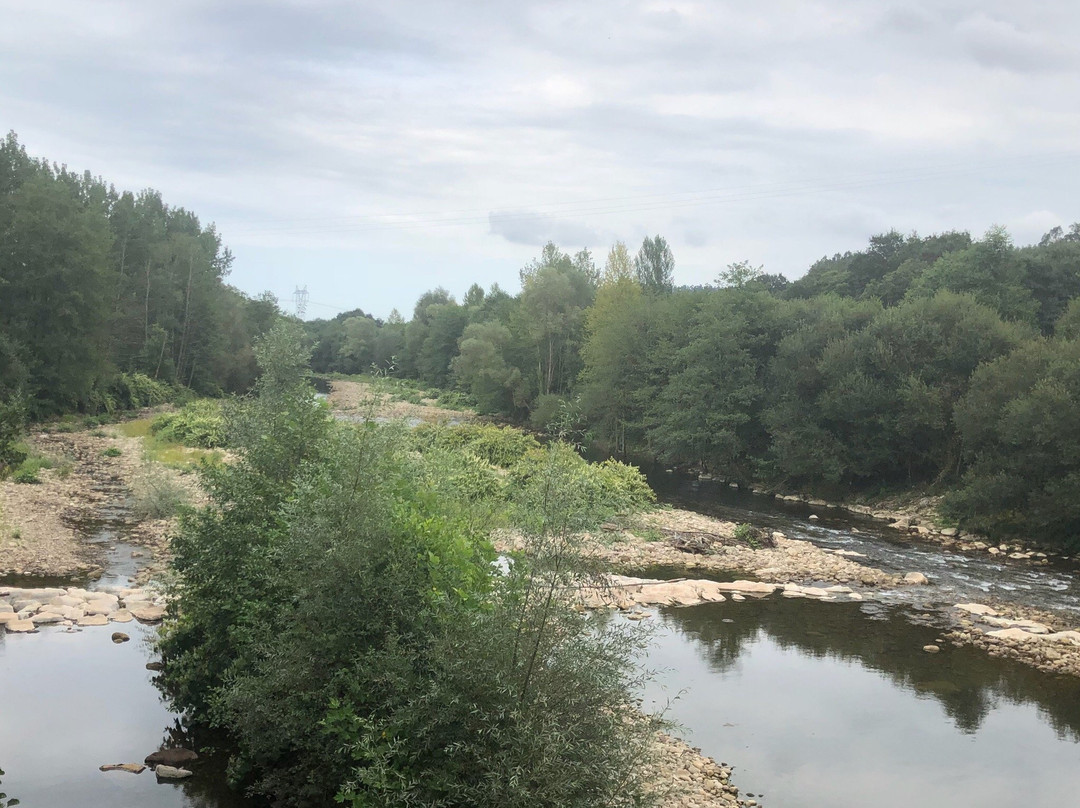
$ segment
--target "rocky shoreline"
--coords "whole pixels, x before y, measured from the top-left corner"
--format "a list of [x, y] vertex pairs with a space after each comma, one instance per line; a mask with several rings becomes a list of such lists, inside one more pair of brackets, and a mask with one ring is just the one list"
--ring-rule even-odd
[[53, 626], [72, 631], [90, 627], [106, 626], [112, 623], [128, 623], [134, 620], [149, 624], [161, 622], [165, 614], [165, 598], [157, 589], [145, 587], [106, 587], [96, 590], [89, 590], [79, 587], [49, 588], [19, 588], [0, 586], [0, 624], [8, 633], [17, 634], [37, 633], [42, 627]]
[[[37, 484], [16, 483], [11, 479], [0, 481], [0, 576], [54, 579], [92, 580], [102, 575], [105, 547], [84, 540], [87, 527], [104, 521], [103, 511], [123, 512], [129, 493], [148, 475], [148, 462], [143, 459], [144, 449], [141, 438], [125, 437], [114, 427], [103, 430], [71, 432], [37, 432], [29, 440], [33, 452], [52, 459], [55, 468], [40, 470]], [[123, 521], [123, 541], [147, 549], [160, 567], [168, 558], [168, 534], [174, 524], [170, 518]], [[195, 481], [157, 463], [153, 473], [162, 475], [197, 499], [199, 495]]]

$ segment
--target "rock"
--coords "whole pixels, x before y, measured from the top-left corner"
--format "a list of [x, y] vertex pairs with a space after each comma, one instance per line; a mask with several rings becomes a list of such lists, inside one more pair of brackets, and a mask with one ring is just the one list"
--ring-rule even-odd
[[131, 610], [132, 615], [141, 622], [145, 622], [149, 623], [158, 622], [162, 620], [165, 614], [165, 608], [160, 606], [145, 606], [147, 607], [136, 608]]
[[113, 642], [118, 644], [128, 642], [130, 639], [129, 635], [122, 632], [114, 632], [111, 638]]
[[1008, 628], [987, 632], [986, 636], [1002, 640], [1025, 641], [1038, 640], [1042, 638], [1039, 635], [1033, 634], [1018, 628]]
[[653, 617], [651, 613], [642, 611], [636, 612], [630, 612], [625, 615], [626, 619], [631, 620], [637, 621]]
[[144, 760], [145, 765], [156, 766], [160, 764], [168, 766], [177, 766], [198, 759], [198, 755], [194, 751], [183, 748], [170, 748], [159, 750], [147, 756]]
[[819, 518], [816, 514], [812, 514], [807, 518], [812, 521], [817, 521]]
[[955, 604], [954, 608], [967, 612], [974, 615], [983, 616], [997, 616], [998, 612], [991, 607], [982, 604], [974, 603], [964, 603], [962, 604]]
[[737, 592], [743, 595], [748, 595], [756, 597], [761, 597], [772, 594], [780, 587], [776, 584], [761, 582], [741, 580], [737, 580], [732, 582], [725, 582], [717, 583], [716, 587], [719, 591], [728, 592]]
[[937, 653], [940, 651], [940, 647], [936, 645], [932, 644], [924, 645], [922, 651], [929, 653]]
[[158, 778], [171, 780], [178, 779], [182, 779], [193, 776], [193, 772], [189, 770], [165, 765], [157, 765], [154, 769], [155, 774]]
[[23, 598], [17, 598], [12, 601], [13, 610], [17, 612], [28, 612], [33, 613], [40, 609], [43, 605], [42, 601]]
[[746, 600], [746, 597], [736, 592], [731, 594], [731, 600], [735, 602], [742, 602]]
[[12, 621], [7, 621], [5, 625], [8, 632], [15, 633], [29, 633], [36, 630], [35, 624], [30, 620], [19, 619]]
[[40, 612], [32, 617], [31, 620], [35, 625], [59, 623], [65, 619], [63, 615], [52, 612]]
[[14, 613], [14, 609], [12, 605], [6, 602], [0, 601], [0, 613]]
[[941, 529], [940, 533], [942, 536], [949, 537], [954, 537], [958, 535], [958, 529], [950, 527], [950, 528]]
[[1001, 553], [1001, 549], [1000, 551], [997, 547], [989, 547], [988, 549], [988, 553], [992, 555], [997, 555]]
[[121, 609], [109, 615], [109, 620], [113, 622], [123, 623], [132, 622], [133, 616], [131, 612], [125, 609]]
[[135, 774], [140, 774], [146, 769], [145, 765], [134, 763], [124, 763], [120, 764], [109, 764], [100, 766], [99, 770], [104, 772], [113, 771], [123, 771]]
[[838, 585], [834, 585], [826, 588], [825, 591], [830, 593], [839, 594], [851, 594], [853, 590], [850, 587]]
[[1053, 633], [1046, 635], [1046, 639], [1055, 642], [1066, 642], [1080, 647], [1080, 631], [1070, 630]]
[[87, 615], [98, 615], [107, 616], [118, 610], [117, 604], [111, 601], [95, 600], [87, 601], [83, 608]]
[[103, 626], [109, 623], [108, 617], [99, 614], [97, 615], [87, 615], [78, 619], [76, 624], [81, 627], [96, 626]]
[[164, 670], [164, 664], [159, 661], [146, 662], [145, 669], [156, 672]]
[[928, 579], [924, 574], [917, 572], [908, 572], [903, 577], [903, 583], [911, 585], [925, 585], [929, 583]]

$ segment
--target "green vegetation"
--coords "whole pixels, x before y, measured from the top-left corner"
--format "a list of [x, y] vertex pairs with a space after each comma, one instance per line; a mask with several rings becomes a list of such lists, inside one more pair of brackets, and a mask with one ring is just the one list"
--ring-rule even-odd
[[163, 413], [155, 417], [150, 423], [149, 431], [163, 443], [172, 443], [190, 447], [208, 449], [226, 445], [225, 423], [220, 402], [204, 399], [187, 404], [179, 411]]
[[188, 503], [189, 498], [187, 492], [164, 470], [156, 462], [148, 460], [133, 481], [133, 500], [131, 508], [133, 515], [138, 519], [167, 519], [179, 513]]
[[119, 192], [103, 180], [29, 157], [12, 132], [0, 142], [0, 388], [0, 455], [5, 444], [2, 410], [18, 398], [34, 420], [69, 411], [96, 413], [149, 406], [175, 399], [182, 387], [207, 395], [246, 390], [254, 380], [256, 368], [250, 342], [280, 316], [273, 297], [248, 298], [225, 283], [232, 259], [213, 226], [203, 226], [192, 212], [167, 206], [156, 191]]
[[742, 261], [726, 268], [711, 287], [675, 288], [670, 280], [674, 258], [663, 238], [646, 239], [635, 257], [618, 242], [599, 271], [586, 251], [573, 256], [550, 244], [522, 270], [519, 294], [472, 286], [459, 304], [443, 289], [422, 295], [408, 323], [397, 315], [384, 323], [354, 312], [342, 319], [308, 324], [309, 335], [323, 341], [313, 363], [318, 370], [335, 369], [361, 342], [335, 341], [334, 333], [364, 333], [363, 361], [380, 361], [384, 347], [397, 357], [396, 372], [423, 385], [452, 388], [469, 396], [481, 411], [546, 430], [571, 416], [597, 446], [617, 456], [652, 456], [667, 464], [700, 469], [741, 484], [760, 483], [830, 498], [922, 488], [947, 493], [947, 513], [964, 528], [1067, 545], [1080, 535], [1071, 503], [1080, 502], [1080, 462], [1067, 437], [1080, 430], [1077, 381], [1066, 370], [1071, 342], [1080, 339], [1080, 224], [1064, 231], [1056, 227], [1036, 245], [1016, 248], [1002, 228], [991, 228], [981, 240], [956, 231], [924, 237], [891, 232], [872, 237], [866, 250], [821, 259], [795, 283]]
[[[187, 446], [170, 436], [154, 432], [153, 428], [158, 416], [125, 421], [116, 427], [124, 436], [141, 438], [143, 442], [143, 450], [148, 460], [185, 471], [194, 469], [204, 462], [214, 464], [221, 460], [222, 452], [212, 449], [204, 449]], [[197, 405], [191, 409], [191, 424], [199, 424], [208, 414]], [[223, 422], [220, 405], [214, 402], [208, 402], [211, 406], [206, 410], [216, 410], [218, 421], [217, 428], [221, 430]], [[197, 440], [203, 433], [203, 429], [191, 429], [192, 441]], [[183, 426], [187, 421], [181, 417], [181, 433], [186, 434], [187, 427]]]
[[122, 451], [117, 447], [110, 447], [103, 451], [103, 456], [110, 457], [118, 457], [122, 455]]
[[[261, 346], [258, 394], [227, 413], [236, 462], [202, 469], [210, 506], [185, 517], [174, 545], [178, 577], [176, 617], [161, 637], [166, 682], [175, 706], [226, 731], [233, 744], [232, 780], [285, 805], [327, 805], [335, 798], [353, 806], [617, 806], [649, 803], [634, 774], [655, 724], [650, 720], [627, 721], [640, 631], [595, 630], [558, 595], [581, 578], [575, 555], [576, 531], [594, 525], [608, 512], [632, 510], [643, 495], [629, 468], [609, 465], [595, 472], [571, 449], [555, 442], [543, 449], [518, 431], [493, 428], [426, 428], [414, 439], [403, 424], [345, 424], [334, 421], [301, 377], [307, 357], [290, 329], [278, 328]], [[527, 538], [528, 549], [514, 558], [506, 574], [497, 573], [488, 536], [494, 523], [515, 524]], [[509, 463], [518, 484], [505, 486], [506, 475], [488, 460]]]

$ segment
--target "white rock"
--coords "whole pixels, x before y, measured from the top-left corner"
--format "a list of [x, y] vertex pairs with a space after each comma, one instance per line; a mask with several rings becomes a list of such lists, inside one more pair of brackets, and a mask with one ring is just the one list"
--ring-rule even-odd
[[967, 612], [974, 615], [983, 616], [997, 616], [999, 613], [991, 607], [982, 604], [974, 603], [964, 603], [962, 604], [955, 604], [954, 608]]
[[1025, 641], [1039, 640], [1043, 638], [1038, 635], [1033, 634], [1018, 628], [1008, 628], [987, 632], [986, 636], [1004, 640]]
[[156, 776], [163, 779], [183, 779], [192, 776], [193, 772], [187, 769], [179, 768], [163, 765], [157, 765], [154, 770]]
[[917, 572], [909, 572], [904, 575], [903, 579], [904, 583], [912, 585], [924, 585], [930, 583], [924, 574]]

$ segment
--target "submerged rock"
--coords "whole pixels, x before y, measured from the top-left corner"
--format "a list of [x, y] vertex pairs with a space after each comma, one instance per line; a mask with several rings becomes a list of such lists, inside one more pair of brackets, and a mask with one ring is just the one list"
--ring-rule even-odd
[[141, 774], [146, 768], [146, 766], [138, 763], [124, 763], [120, 764], [108, 764], [100, 766], [99, 770], [104, 772], [113, 771], [123, 771], [135, 774]]
[[144, 763], [151, 766], [165, 765], [174, 767], [198, 759], [197, 753], [192, 750], [181, 748], [169, 748], [159, 750], [149, 755], [144, 759]]
[[157, 765], [154, 769], [155, 775], [160, 779], [182, 779], [193, 776], [193, 772], [187, 769], [174, 767], [166, 765]]

